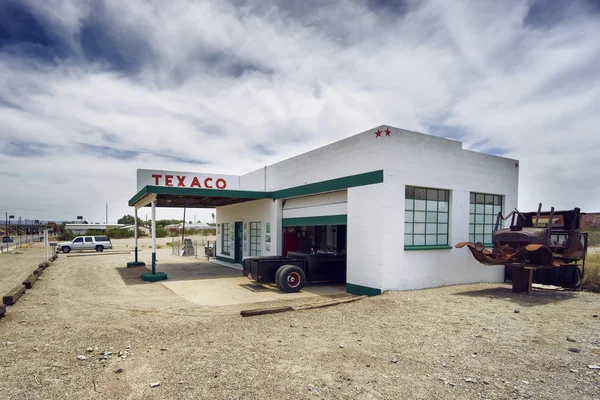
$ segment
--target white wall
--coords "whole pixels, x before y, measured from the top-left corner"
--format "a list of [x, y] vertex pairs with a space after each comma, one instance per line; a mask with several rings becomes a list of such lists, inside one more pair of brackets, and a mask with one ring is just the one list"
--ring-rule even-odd
[[382, 288], [384, 268], [383, 245], [385, 238], [385, 229], [384, 208], [378, 205], [384, 194], [384, 183], [365, 186], [348, 188], [347, 253], [347, 283], [374, 288]]
[[346, 190], [288, 199], [283, 208], [283, 218], [292, 218], [318, 216], [343, 215], [347, 214], [347, 194]]
[[[280, 254], [281, 230], [281, 202], [270, 199], [262, 199], [223, 207], [218, 207], [216, 211], [216, 221], [218, 225], [225, 223], [230, 223], [231, 231], [230, 254], [226, 255], [221, 252], [222, 246], [221, 244], [222, 232], [217, 234], [217, 255], [222, 257], [229, 258], [233, 260], [235, 256], [234, 249], [235, 222], [242, 222], [246, 225], [243, 232], [246, 234], [246, 245], [243, 253], [243, 257], [249, 256], [250, 244], [250, 222], [261, 222], [261, 256], [275, 255]], [[265, 240], [267, 222], [271, 224], [271, 232], [267, 235], [271, 235], [271, 242], [267, 243]], [[269, 252], [266, 249], [268, 244], [270, 248]]]
[[417, 134], [392, 128], [392, 137], [385, 153], [386, 165], [384, 172], [385, 195], [383, 199], [385, 225], [382, 251], [384, 255], [383, 289], [417, 289], [463, 283], [503, 281], [503, 267], [484, 266], [475, 261], [468, 249], [418, 250], [403, 250], [405, 185], [449, 190], [451, 195], [449, 245], [453, 246], [460, 241], [468, 241], [470, 192], [504, 195], [504, 215], [517, 206], [518, 170], [513, 160], [462, 150], [458, 144], [430, 137], [424, 140]]

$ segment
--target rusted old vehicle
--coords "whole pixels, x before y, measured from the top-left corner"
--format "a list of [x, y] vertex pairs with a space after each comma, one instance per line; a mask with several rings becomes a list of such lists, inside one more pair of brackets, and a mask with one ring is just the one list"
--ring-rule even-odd
[[[537, 212], [521, 213], [516, 209], [505, 217], [498, 213], [492, 238], [494, 244], [491, 250], [486, 249], [483, 243], [462, 242], [457, 244], [457, 248], [467, 247], [478, 261], [486, 265], [504, 265], [506, 269], [505, 277], [512, 280], [514, 292], [530, 292], [532, 282], [559, 285], [565, 287], [578, 288], [584, 273], [587, 248], [587, 234], [579, 230], [580, 208], [556, 212], [553, 207], [549, 212], [541, 212], [541, 202]], [[511, 219], [510, 228], [499, 229], [502, 220], [507, 220]]]

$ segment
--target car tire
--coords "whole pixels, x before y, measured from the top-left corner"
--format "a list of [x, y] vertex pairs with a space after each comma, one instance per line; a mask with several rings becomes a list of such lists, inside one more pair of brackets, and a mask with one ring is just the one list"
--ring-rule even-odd
[[101, 245], [97, 245], [95, 248], [96, 251], [98, 252], [102, 252], [104, 249], [105, 248]]
[[306, 283], [306, 279], [304, 271], [299, 267], [291, 265], [286, 265], [280, 268], [281, 271], [279, 275], [278, 283], [278, 287], [282, 290], [289, 293], [298, 292], [304, 287]]
[[62, 253], [69, 253], [71, 250], [71, 248], [67, 246], [63, 246], [61, 250], [64, 252]]
[[279, 278], [281, 274], [281, 273], [287, 265], [284, 265], [280, 267], [276, 270], [274, 281], [277, 286], [280, 290], [284, 290], [282, 289], [284, 288], [280, 287]]

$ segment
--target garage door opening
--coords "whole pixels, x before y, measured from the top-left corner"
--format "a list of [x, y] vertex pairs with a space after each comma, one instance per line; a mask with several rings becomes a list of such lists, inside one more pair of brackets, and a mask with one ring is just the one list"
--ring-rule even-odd
[[319, 282], [334, 281], [346, 283], [346, 273], [347, 257], [346, 253], [347, 233], [347, 229], [345, 224], [337, 225], [320, 225], [288, 226], [284, 227], [283, 242], [283, 256], [294, 257], [301, 256], [309, 260], [311, 266], [307, 280], [314, 282]]

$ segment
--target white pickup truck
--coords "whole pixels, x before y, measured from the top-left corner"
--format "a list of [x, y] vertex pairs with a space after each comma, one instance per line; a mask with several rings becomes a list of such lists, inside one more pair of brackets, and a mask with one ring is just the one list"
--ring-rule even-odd
[[101, 252], [105, 249], [112, 249], [112, 244], [108, 236], [79, 236], [74, 239], [70, 242], [62, 242], [58, 243], [57, 248], [58, 251], [62, 251], [64, 253], [68, 253], [72, 250], [96, 250], [97, 252]]

